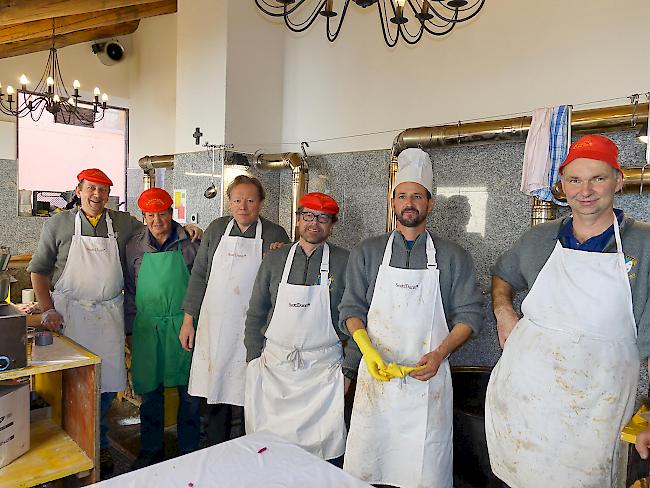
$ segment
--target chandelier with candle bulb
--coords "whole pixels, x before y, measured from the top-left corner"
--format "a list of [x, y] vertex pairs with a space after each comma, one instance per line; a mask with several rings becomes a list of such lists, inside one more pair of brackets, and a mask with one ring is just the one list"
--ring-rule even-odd
[[52, 45], [44, 72], [39, 81], [33, 89], [29, 89], [30, 82], [25, 74], [20, 77], [18, 89], [8, 84], [5, 89], [0, 82], [0, 112], [6, 115], [18, 117], [30, 116], [34, 121], [38, 121], [45, 111], [51, 113], [56, 121], [67, 124], [91, 126], [103, 119], [106, 111], [108, 98], [106, 93], [102, 94], [99, 88], [95, 86], [92, 101], [84, 101], [79, 93], [80, 86], [79, 80], [74, 80], [72, 86], [73, 90], [69, 91], [63, 80], [55, 46], [54, 19], [53, 20]]
[[[377, 4], [382, 32], [386, 44], [391, 48], [396, 45], [400, 37], [408, 44], [414, 44], [420, 41], [425, 32], [435, 36], [442, 36], [448, 33], [459, 23], [465, 22], [475, 17], [484, 6], [485, 0], [353, 0], [351, 1], [364, 8]], [[325, 17], [327, 39], [331, 42], [335, 41], [341, 30], [351, 0], [256, 0], [256, 4], [261, 11], [272, 17], [282, 17], [287, 27], [294, 32], [304, 32], [320, 17]], [[406, 25], [412, 20], [411, 26]]]

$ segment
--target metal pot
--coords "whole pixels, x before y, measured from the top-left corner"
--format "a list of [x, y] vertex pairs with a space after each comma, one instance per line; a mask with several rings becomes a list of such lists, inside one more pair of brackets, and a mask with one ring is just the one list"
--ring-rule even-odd
[[474, 366], [454, 366], [451, 372], [453, 388], [453, 407], [454, 483], [455, 488], [500, 488], [504, 485], [492, 473], [489, 460], [485, 430], [484, 406], [487, 386], [492, 368]]
[[6, 271], [0, 271], [0, 303], [4, 302], [9, 292], [10, 285], [11, 281], [11, 275]]

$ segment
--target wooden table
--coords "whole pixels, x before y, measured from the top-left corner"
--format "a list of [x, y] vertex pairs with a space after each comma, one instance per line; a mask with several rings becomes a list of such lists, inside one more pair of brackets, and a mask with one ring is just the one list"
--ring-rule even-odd
[[34, 346], [32, 359], [27, 367], [0, 373], [0, 380], [31, 378], [32, 386], [52, 407], [52, 418], [31, 423], [30, 439], [31, 443], [29, 451], [8, 465], [0, 469], [0, 487], [30, 487], [76, 474], [82, 485], [96, 482], [99, 478], [99, 400], [100, 358], [64, 336], [56, 336], [52, 345], [42, 347]]

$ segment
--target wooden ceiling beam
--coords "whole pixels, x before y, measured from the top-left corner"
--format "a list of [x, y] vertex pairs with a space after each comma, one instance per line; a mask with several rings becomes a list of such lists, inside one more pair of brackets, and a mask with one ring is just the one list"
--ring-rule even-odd
[[[60, 35], [68, 34], [76, 31], [92, 29], [129, 22], [143, 18], [173, 13], [177, 12], [177, 0], [163, 0], [150, 3], [75, 15], [54, 18], [55, 34]], [[6, 27], [0, 30], [0, 44], [46, 37], [52, 34], [52, 19], [27, 22]]]
[[[61, 35], [57, 35], [55, 39], [55, 47], [59, 48], [71, 45], [134, 33], [139, 24], [139, 21], [132, 21], [104, 27], [73, 32], [68, 34]], [[0, 44], [0, 59], [48, 50], [52, 43], [51, 36], [41, 38]]]
[[58, 0], [54, 1], [50, 0], [0, 0], [0, 24], [4, 27], [15, 24], [71, 15], [75, 15], [117, 8], [151, 3], [151, 0]]

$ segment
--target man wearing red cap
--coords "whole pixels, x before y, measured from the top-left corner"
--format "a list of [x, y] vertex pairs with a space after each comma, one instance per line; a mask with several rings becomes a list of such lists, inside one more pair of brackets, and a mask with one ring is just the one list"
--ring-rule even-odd
[[[500, 343], [505, 350], [492, 373], [486, 396], [486, 432], [492, 469], [511, 488], [613, 486], [616, 479], [620, 430], [631, 415], [634, 406], [639, 370], [639, 356], [646, 358], [650, 349], [647, 302], [648, 269], [644, 262], [650, 240], [650, 226], [625, 216], [622, 211], [613, 208], [614, 194], [622, 188], [623, 179], [616, 145], [606, 137], [591, 134], [572, 144], [566, 159], [560, 167], [561, 183], [572, 213], [565, 218], [536, 226], [525, 233], [512, 248], [502, 255], [493, 268], [492, 299]], [[512, 302], [515, 290], [529, 290], [521, 308], [522, 317], [514, 310]]]
[[177, 418], [178, 447], [181, 455], [198, 449], [200, 425], [199, 399], [188, 394], [187, 390], [192, 354], [183, 349], [178, 339], [184, 316], [182, 306], [192, 266], [200, 243], [191, 241], [182, 226], [173, 220], [173, 200], [167, 192], [159, 187], [143, 191], [138, 200], [138, 206], [142, 210], [146, 226], [129, 240], [126, 247], [125, 306], [126, 332], [132, 334], [131, 348], [132, 352], [131, 373], [135, 392], [143, 397], [140, 412], [141, 450], [131, 469], [138, 469], [163, 460], [164, 408], [163, 387], [178, 387], [180, 401]]
[[81, 206], [61, 212], [50, 218], [44, 224], [38, 246], [28, 267], [36, 296], [43, 311], [41, 322], [52, 330], [64, 330], [66, 335], [101, 357], [100, 468], [104, 476], [112, 471], [113, 464], [108, 447], [108, 433], [107, 414], [116, 392], [124, 390], [126, 383], [126, 373], [124, 359], [124, 313], [123, 306], [124, 262], [126, 242], [144, 227], [141, 222], [127, 213], [105, 209], [113, 182], [100, 169], [85, 169], [77, 175], [78, 185], [75, 192]]
[[256, 278], [245, 323], [245, 338], [248, 366], [246, 376], [245, 414], [247, 433], [266, 430], [275, 433], [324, 459], [333, 460], [342, 457], [345, 448], [346, 430], [344, 419], [344, 392], [349, 385], [349, 378], [354, 376], [361, 357], [352, 340], [344, 348], [341, 341], [346, 337], [333, 326], [338, 320], [338, 306], [345, 287], [344, 275], [349, 252], [327, 242], [339, 210], [338, 203], [328, 195], [315, 192], [304, 195], [300, 200], [298, 229], [299, 241], [292, 246], [270, 252], [263, 260]]

